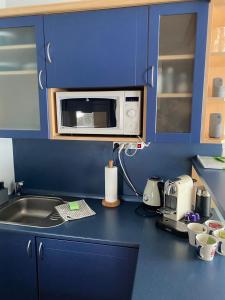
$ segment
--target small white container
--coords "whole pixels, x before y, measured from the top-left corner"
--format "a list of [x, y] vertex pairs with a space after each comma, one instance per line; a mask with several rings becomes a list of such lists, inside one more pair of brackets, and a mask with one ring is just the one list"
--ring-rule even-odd
[[[203, 233], [204, 234], [199, 234], [196, 236], [197, 250], [197, 254], [199, 258], [205, 261], [212, 261], [215, 255], [216, 249], [217, 249], [217, 245], [218, 243], [216, 238], [211, 235]], [[208, 241], [210, 238], [210, 243], [208, 243]]]
[[189, 240], [190, 245], [194, 246], [195, 248], [196, 246], [196, 235], [202, 233], [207, 233], [207, 227], [205, 225], [198, 223], [190, 223], [187, 225]]
[[207, 230], [209, 234], [211, 234], [215, 231], [220, 229], [224, 229], [224, 223], [221, 222], [217, 220], [208, 220], [204, 223], [207, 227]]
[[215, 230], [213, 233], [213, 235], [217, 238], [218, 242], [218, 245], [216, 251], [219, 254], [225, 256], [225, 237], [221, 237], [220, 234], [221, 232], [225, 234], [225, 230], [223, 229], [218, 229], [220, 230]]

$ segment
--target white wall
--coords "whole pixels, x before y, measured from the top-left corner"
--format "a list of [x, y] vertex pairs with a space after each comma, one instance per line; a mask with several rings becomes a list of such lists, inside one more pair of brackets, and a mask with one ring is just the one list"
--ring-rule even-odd
[[14, 169], [13, 152], [12, 139], [8, 139], [0, 138], [0, 181], [4, 181], [5, 183], [5, 188], [6, 186], [9, 190], [9, 194], [11, 194], [13, 191], [15, 179]]
[[75, 2], [84, 1], [82, 0], [0, 0], [0, 8], [12, 7], [27, 6], [34, 5], [49, 4], [53, 3], [68, 2]]
[[7, 0], [0, 0], [0, 8], [5, 8], [6, 4], [5, 1]]

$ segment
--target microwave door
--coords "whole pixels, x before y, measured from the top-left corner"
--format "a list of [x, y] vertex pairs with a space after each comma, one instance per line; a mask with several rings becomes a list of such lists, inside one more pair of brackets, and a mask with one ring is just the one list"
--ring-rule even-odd
[[60, 112], [61, 110], [61, 125], [59, 128], [59, 133], [66, 133], [71, 134], [75, 133], [84, 134], [120, 134], [122, 133], [120, 129], [121, 125], [121, 114], [120, 103], [119, 99], [109, 98], [90, 98], [79, 98], [61, 99]]

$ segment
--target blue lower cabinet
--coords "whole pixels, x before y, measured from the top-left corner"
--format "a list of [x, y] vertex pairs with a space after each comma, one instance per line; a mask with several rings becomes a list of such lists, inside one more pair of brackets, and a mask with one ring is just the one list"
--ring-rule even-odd
[[6, 231], [1, 231], [0, 234], [0, 299], [5, 300], [37, 300], [37, 281], [36, 262], [35, 239], [31, 236], [24, 234], [13, 233]]
[[125, 300], [131, 299], [132, 288], [136, 265], [138, 250], [137, 248], [132, 248], [116, 246], [97, 244], [69, 241], [41, 238], [37, 238], [38, 264], [39, 294], [39, 300], [72, 300], [76, 299], [83, 300]]

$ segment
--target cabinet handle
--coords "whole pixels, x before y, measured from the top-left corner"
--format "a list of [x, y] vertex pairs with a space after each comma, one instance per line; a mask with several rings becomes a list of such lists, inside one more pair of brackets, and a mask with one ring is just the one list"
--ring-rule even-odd
[[[145, 76], [145, 81], [146, 85], [150, 86], [152, 89], [154, 86], [154, 66], [150, 66], [150, 67], [146, 69]], [[150, 82], [148, 82], [148, 74], [151, 73], [150, 80]]]
[[43, 244], [44, 243], [40, 242], [38, 250], [38, 254], [40, 259], [43, 259]]
[[39, 85], [42, 91], [44, 88], [42, 82], [42, 75], [43, 71], [41, 70], [40, 69], [38, 78], [39, 82]]
[[150, 79], [151, 77], [150, 82], [150, 87], [152, 87], [153, 89], [154, 85], [154, 66], [152, 66], [150, 67], [151, 73]]
[[51, 44], [52, 43], [48, 42], [47, 47], [47, 54], [48, 62], [51, 63], [52, 63], [52, 60], [50, 54], [50, 48]]
[[32, 257], [32, 242], [33, 241], [29, 240], [27, 246], [27, 250], [26, 248], [27, 252], [28, 257]]

